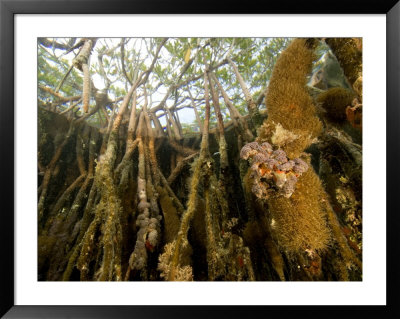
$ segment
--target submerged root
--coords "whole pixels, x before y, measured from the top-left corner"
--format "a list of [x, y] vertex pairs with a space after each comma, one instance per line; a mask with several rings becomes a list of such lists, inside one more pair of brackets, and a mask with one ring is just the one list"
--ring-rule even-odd
[[[242, 88], [250, 117], [242, 116], [224, 89], [225, 81], [218, 82], [219, 72], [212, 73], [209, 65], [204, 66], [204, 100], [200, 89], [195, 99], [189, 94], [194, 108], [205, 106], [205, 120], [196, 113], [201, 136], [195, 132], [189, 136], [183, 135], [178, 113], [178, 104], [166, 108], [167, 96], [158, 107], [148, 108], [147, 79], [156, 61], [156, 56], [150, 69], [133, 77], [130, 90], [123, 99], [118, 99], [89, 110], [90, 86], [89, 63], [81, 54], [91, 54], [87, 45], [75, 62], [75, 66], [84, 71], [83, 96], [84, 114], [61, 131], [47, 138], [44, 132], [40, 142], [38, 207], [39, 227], [39, 280], [76, 280], [87, 281], [156, 280], [179, 281], [208, 280], [214, 281], [291, 280], [359, 280], [362, 276], [361, 198], [360, 173], [362, 165], [362, 148], [338, 127], [323, 126], [305, 86], [306, 76], [311, 69], [316, 39], [296, 39], [280, 56], [271, 78], [266, 96], [268, 117], [261, 126], [261, 115], [236, 65], [228, 60]], [[101, 129], [92, 127], [83, 121], [98, 111]], [[178, 94], [179, 81], [168, 90], [168, 95], [174, 94], [176, 101], [187, 98]], [[210, 132], [211, 93], [216, 125]], [[167, 125], [163, 129], [160, 119], [167, 117]], [[231, 116], [230, 124], [223, 123], [226, 116]], [[219, 105], [221, 96], [226, 104]], [[159, 51], [165, 40], [157, 46]], [[340, 173], [332, 170], [333, 164]], [[319, 147], [311, 146], [318, 141]], [[258, 127], [258, 136], [253, 135]]]

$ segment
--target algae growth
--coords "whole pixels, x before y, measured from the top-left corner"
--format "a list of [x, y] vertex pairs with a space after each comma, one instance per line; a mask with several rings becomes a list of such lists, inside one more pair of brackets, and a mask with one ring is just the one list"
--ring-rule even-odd
[[[162, 281], [345, 281], [362, 280], [362, 39], [199, 39], [91, 39], [52, 39], [66, 55], [75, 51], [76, 57], [70, 64], [45, 48], [51, 41], [39, 41], [38, 155], [38, 279], [48, 281]], [[193, 110], [193, 122], [190, 126], [180, 118], [184, 108]], [[99, 89], [93, 80], [100, 75], [106, 87]], [[312, 87], [318, 71], [319, 85]]]

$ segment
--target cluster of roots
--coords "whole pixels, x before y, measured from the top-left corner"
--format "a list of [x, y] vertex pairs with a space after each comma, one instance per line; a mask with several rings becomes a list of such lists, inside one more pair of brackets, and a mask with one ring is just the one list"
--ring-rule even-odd
[[[205, 118], [200, 133], [185, 138], [171, 116], [166, 133], [157, 119], [147, 108], [147, 95], [137, 113], [137, 89], [147, 80], [149, 69], [133, 82], [118, 111], [109, 122], [107, 128], [101, 130], [78, 119], [68, 119], [63, 115], [39, 110], [38, 197], [38, 280], [97, 280], [104, 281], [159, 280], [180, 281], [203, 280], [360, 280], [362, 271], [361, 256], [361, 182], [361, 147], [338, 128], [318, 116], [313, 99], [306, 93], [306, 78], [311, 69], [317, 39], [295, 39], [283, 53], [276, 64], [266, 95], [267, 113], [258, 111], [233, 61], [228, 59], [245, 94], [249, 115], [243, 118], [235, 108], [213, 72], [206, 64], [204, 71]], [[357, 95], [359, 102], [363, 96], [358, 91], [351, 93], [338, 90], [321, 100], [331, 112], [345, 111], [348, 98]], [[76, 63], [84, 72], [94, 41], [89, 39], [83, 49], [86, 56], [77, 58]], [[223, 97], [232, 119], [229, 125], [223, 122], [218, 97]], [[361, 78], [361, 65], [354, 70], [346, 64], [345, 71], [354, 83]], [[341, 45], [356, 45], [357, 41], [343, 44], [339, 41], [327, 40], [338, 53]], [[210, 115], [213, 110], [218, 123], [210, 130]], [[357, 48], [344, 53], [358, 55]], [[341, 114], [335, 118], [345, 119], [345, 115]]]

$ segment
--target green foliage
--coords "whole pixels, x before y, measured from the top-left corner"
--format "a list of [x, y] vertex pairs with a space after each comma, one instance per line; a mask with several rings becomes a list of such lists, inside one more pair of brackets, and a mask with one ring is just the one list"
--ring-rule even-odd
[[[54, 91], [62, 78], [69, 68], [69, 64], [67, 60], [62, 58], [58, 58], [51, 52], [47, 49], [39, 45], [38, 48], [38, 84], [46, 86], [52, 88]], [[82, 76], [75, 70], [72, 71], [70, 75], [61, 89], [60, 92], [62, 95], [69, 96], [80, 95], [80, 87], [82, 86], [83, 80]], [[43, 101], [50, 97], [50, 95], [39, 90], [39, 98]]]
[[195, 121], [191, 122], [193, 123], [182, 123], [182, 126], [183, 134], [188, 134], [192, 132], [199, 132], [199, 126], [197, 122]]
[[[237, 66], [255, 101], [263, 93], [271, 75], [272, 69], [279, 54], [286, 47], [290, 40], [285, 38], [197, 38], [169, 38], [162, 49], [146, 84], [149, 105], [149, 109], [158, 105], [172, 85], [178, 85], [177, 89], [171, 91], [166, 103], [168, 107], [174, 106], [178, 108], [191, 104], [187, 90], [190, 89], [193, 96], [201, 118], [204, 119], [205, 112], [204, 103], [204, 75], [205, 63], [212, 68], [217, 65], [221, 65], [213, 71], [234, 105], [242, 115], [246, 115], [247, 107], [242, 90], [231, 67], [228, 63], [221, 64], [229, 55]], [[131, 80], [135, 78], [135, 74], [140, 74], [148, 69], [154, 57], [155, 49], [162, 39], [158, 38], [109, 39], [105, 38], [97, 40], [90, 59], [90, 70], [93, 83], [96, 89], [102, 89], [109, 83], [107, 94], [111, 100], [122, 98], [130, 88], [127, 77]], [[57, 87], [69, 68], [79, 49], [67, 53], [63, 50], [46, 48], [38, 43], [38, 84], [53, 89]], [[73, 68], [59, 92], [64, 97], [79, 95], [82, 93], [82, 72]], [[56, 100], [57, 98], [39, 89], [39, 99], [43, 102]], [[230, 120], [230, 115], [220, 93], [220, 104], [224, 120]], [[143, 103], [143, 87], [139, 87], [138, 92], [138, 109]], [[94, 116], [89, 120], [99, 126], [100, 116]], [[217, 122], [213, 111], [210, 120], [213, 125]], [[66, 109], [70, 104], [60, 104], [60, 110]], [[190, 123], [194, 118], [194, 112], [192, 119], [181, 119], [181, 121]], [[62, 43], [68, 43], [69, 39], [56, 39]], [[123, 64], [121, 47], [124, 43]], [[91, 104], [95, 103], [92, 95]], [[190, 65], [185, 62], [185, 54], [186, 58]], [[185, 82], [189, 85], [180, 85]]]

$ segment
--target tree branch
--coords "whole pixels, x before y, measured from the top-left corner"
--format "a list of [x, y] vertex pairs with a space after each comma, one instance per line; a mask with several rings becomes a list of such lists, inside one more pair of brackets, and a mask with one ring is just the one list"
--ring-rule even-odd
[[124, 62], [125, 54], [125, 38], [122, 38], [121, 41], [121, 65], [123, 74], [130, 85], [132, 85], [132, 81], [129, 77], [126, 71], [125, 66], [125, 60]]

